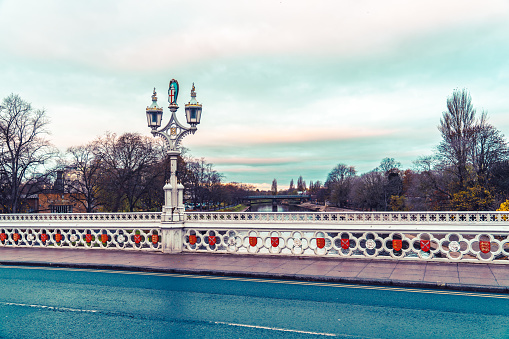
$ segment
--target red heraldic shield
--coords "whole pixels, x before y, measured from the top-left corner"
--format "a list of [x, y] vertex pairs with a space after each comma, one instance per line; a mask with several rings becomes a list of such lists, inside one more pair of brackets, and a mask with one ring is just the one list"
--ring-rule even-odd
[[92, 240], [92, 234], [86, 234], [86, 237], [85, 238], [87, 243], [90, 243]]
[[325, 239], [323, 238], [316, 238], [317, 247], [321, 249], [325, 246]]
[[249, 241], [250, 247], [251, 245], [253, 247], [257, 245], [257, 237], [249, 237]]
[[489, 241], [480, 241], [479, 244], [480, 249], [482, 253], [489, 253], [491, 249], [491, 242]]
[[209, 246], [215, 245], [216, 243], [216, 236], [209, 236], [208, 239]]
[[43, 233], [42, 235], [41, 233], [41, 240], [42, 242], [46, 242], [48, 237], [48, 235]]
[[197, 239], [196, 236], [197, 235], [190, 235], [189, 238], [189, 243], [192, 245], [196, 244]]
[[20, 239], [20, 235], [18, 233], [14, 233], [13, 235], [13, 239], [14, 241], [18, 241]]
[[402, 240], [400, 239], [393, 239], [392, 242], [393, 250], [396, 251], [400, 251], [402, 248]]
[[153, 234], [152, 236], [152, 240], [153, 244], [157, 244], [158, 242], [158, 236], [157, 234]]
[[279, 245], [279, 237], [271, 237], [271, 243], [272, 247], [278, 247]]
[[346, 250], [347, 249], [349, 249], [350, 245], [350, 240], [348, 239], [341, 239], [341, 247]]
[[141, 235], [137, 234], [135, 236], [134, 234], [134, 239], [136, 244], [139, 244], [141, 240]]
[[57, 243], [61, 242], [62, 235], [60, 233], [56, 233], [58, 234], [55, 234], [55, 240]]
[[420, 240], [420, 242], [421, 250], [425, 252], [429, 252], [430, 250], [430, 240]]
[[108, 236], [107, 234], [103, 234], [102, 233], [101, 238], [102, 243], [106, 243], [108, 240]]
[[0, 233], [0, 241], [5, 241], [6, 239], [6, 234], [4, 233]]

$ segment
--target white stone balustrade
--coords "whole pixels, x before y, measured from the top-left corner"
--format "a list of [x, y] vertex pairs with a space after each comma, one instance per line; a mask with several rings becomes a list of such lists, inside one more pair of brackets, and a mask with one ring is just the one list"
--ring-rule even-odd
[[509, 213], [503, 212], [293, 212], [284, 213], [272, 212], [262, 213], [192, 212], [185, 214], [185, 222], [164, 222], [160, 213], [140, 213], [48, 214], [16, 214], [0, 215], [0, 246], [107, 249], [176, 252], [200, 252], [263, 255], [285, 255], [408, 260], [486, 262], [505, 264], [509, 262]]

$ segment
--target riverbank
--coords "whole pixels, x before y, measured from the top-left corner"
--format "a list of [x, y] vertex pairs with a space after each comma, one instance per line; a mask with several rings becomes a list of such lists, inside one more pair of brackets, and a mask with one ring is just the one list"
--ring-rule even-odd
[[318, 205], [314, 203], [309, 202], [305, 202], [305, 203], [298, 204], [297, 206], [303, 209], [306, 209], [310, 211], [317, 212], [350, 212], [354, 210], [335, 207], [336, 206], [330, 206]]

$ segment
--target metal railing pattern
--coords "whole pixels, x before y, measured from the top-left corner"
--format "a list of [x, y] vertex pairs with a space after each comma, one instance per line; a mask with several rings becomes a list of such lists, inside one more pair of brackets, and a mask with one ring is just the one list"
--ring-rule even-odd
[[12, 228], [0, 228], [0, 247], [28, 247], [51, 248], [75, 248], [98, 249], [133, 250], [156, 251], [162, 251], [160, 231], [159, 228], [93, 228], [63, 228], [16, 227]]
[[[374, 258], [406, 260], [451, 261], [509, 263], [509, 213], [505, 212], [286, 212], [190, 212], [186, 214], [184, 223], [164, 223], [161, 213], [144, 212], [132, 213], [50, 214], [12, 214], [0, 215], [0, 246], [55, 248], [72, 248], [165, 251], [165, 240], [174, 244], [179, 251], [196, 252], [308, 256], [359, 258]], [[182, 237], [163, 239], [164, 229], [170, 227], [182, 231]]]
[[203, 252], [278, 255], [369, 258], [407, 260], [482, 262], [491, 262], [505, 264], [509, 264], [509, 232], [492, 233], [483, 231], [475, 232], [392, 232], [381, 228], [375, 231], [327, 230], [301, 230], [291, 231], [268, 229], [261, 229], [207, 228], [204, 224], [204, 228], [186, 228], [184, 232], [184, 252]]
[[161, 218], [161, 212], [131, 212], [129, 213], [40, 213], [18, 214], [0, 214], [0, 225], [4, 222], [25, 222], [29, 223], [34, 222], [47, 222], [52, 221], [57, 222], [84, 221], [95, 222], [112, 221], [129, 222], [133, 221], [148, 222], [160, 222]]
[[161, 223], [161, 212], [133, 212], [129, 213], [62, 213], [4, 214], [0, 215], [0, 246], [55, 248], [76, 248], [130, 250], [162, 251], [160, 227]]
[[507, 223], [509, 226], [509, 212], [188, 212], [186, 215], [186, 221], [209, 222], [230, 222], [241, 223], [272, 222], [276, 223], [295, 222], [330, 223], [424, 223], [478, 223], [482, 224], [495, 223]]

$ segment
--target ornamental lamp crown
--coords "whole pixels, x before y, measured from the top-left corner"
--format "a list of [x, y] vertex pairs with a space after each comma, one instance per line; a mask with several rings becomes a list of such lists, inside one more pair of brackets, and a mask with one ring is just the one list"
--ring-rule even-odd
[[158, 107], [157, 102], [157, 94], [154, 87], [154, 89], [152, 97], [152, 105], [146, 108], [146, 111], [148, 127], [150, 127], [154, 130], [160, 127], [162, 118], [163, 110], [161, 107]]
[[185, 109], [187, 121], [192, 127], [196, 127], [196, 125], [200, 123], [202, 109], [202, 105], [198, 103], [196, 99], [196, 95], [194, 83], [193, 84], [191, 92], [191, 99], [189, 103], [185, 105]]

